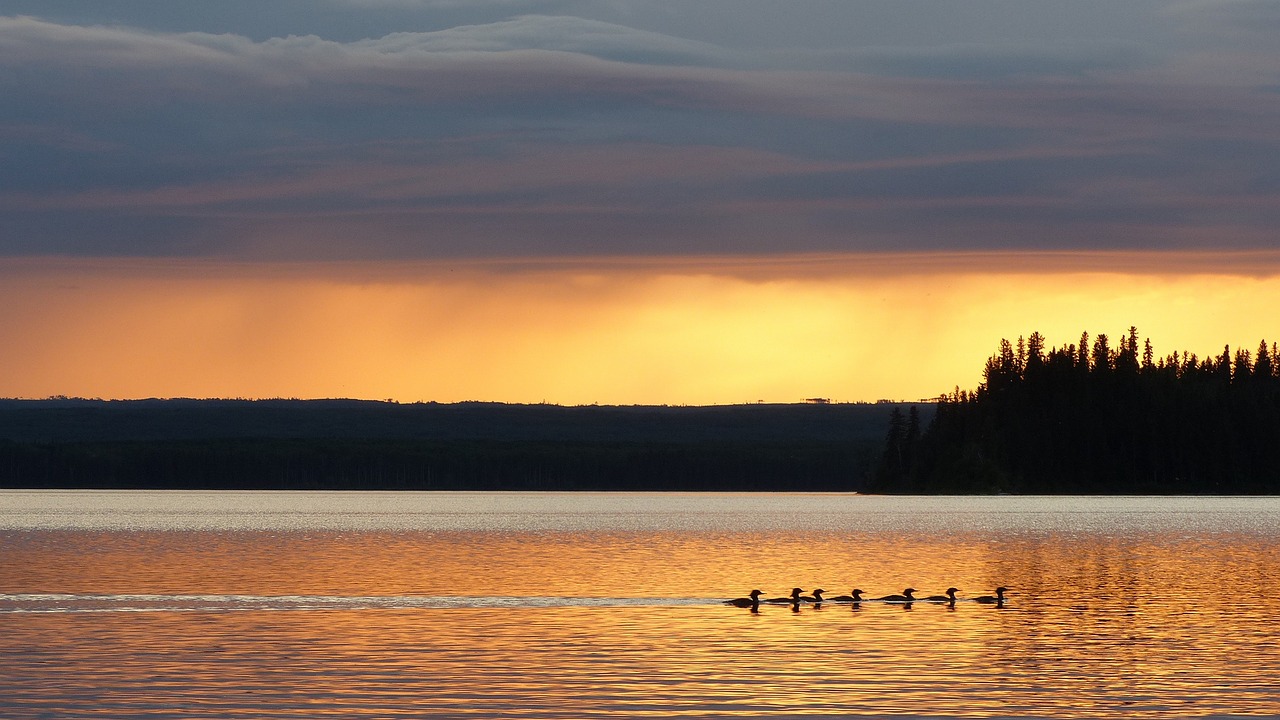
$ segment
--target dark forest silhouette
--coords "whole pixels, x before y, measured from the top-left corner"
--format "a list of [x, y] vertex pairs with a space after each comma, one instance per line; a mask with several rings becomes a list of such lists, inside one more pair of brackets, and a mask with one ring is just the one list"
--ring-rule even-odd
[[342, 400], [168, 400], [116, 401], [54, 399], [39, 401], [0, 400], [0, 487], [131, 488], [510, 490], [789, 490], [844, 491], [861, 489], [879, 452], [890, 405], [816, 404], [715, 406], [709, 407], [508, 405], [491, 403], [415, 404]]
[[349, 401], [91, 400], [0, 401], [0, 487], [634, 490], [852, 490], [895, 493], [1280, 494], [1280, 358], [1275, 344], [1206, 357], [1177, 352], [1162, 357], [1132, 328], [1115, 343], [1106, 335], [1051, 349], [1040, 334], [1000, 343], [977, 390], [948, 392], [935, 406], [915, 404], [682, 407], [572, 407], [464, 403], [449, 405]]
[[1221, 355], [1203, 358], [1180, 352], [1157, 358], [1150, 340], [1141, 340], [1133, 327], [1114, 344], [1108, 335], [1082, 336], [1079, 344], [1049, 349], [1038, 331], [1011, 344], [1006, 338], [986, 364], [983, 383], [973, 392], [957, 389], [941, 398], [932, 421], [923, 430], [915, 411], [893, 411], [883, 454], [871, 488], [881, 492], [967, 492], [1137, 494], [1266, 494], [1280, 492], [1280, 365], [1275, 344], [1260, 343], [1256, 352], [1225, 347]]

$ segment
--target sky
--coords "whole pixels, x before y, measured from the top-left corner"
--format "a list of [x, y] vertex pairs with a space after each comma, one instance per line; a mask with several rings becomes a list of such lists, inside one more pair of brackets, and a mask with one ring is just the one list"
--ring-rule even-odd
[[1280, 3], [1269, 0], [716, 0], [603, 2], [540, 0], [223, 0], [213, 4], [153, 0], [0, 0], [0, 397], [357, 397], [398, 400], [700, 404], [925, 398], [980, 382], [982, 364], [1001, 339], [1041, 331], [1055, 347], [1136, 325], [1161, 354], [1185, 349], [1202, 354], [1279, 338], [1274, 313], [1280, 291]]

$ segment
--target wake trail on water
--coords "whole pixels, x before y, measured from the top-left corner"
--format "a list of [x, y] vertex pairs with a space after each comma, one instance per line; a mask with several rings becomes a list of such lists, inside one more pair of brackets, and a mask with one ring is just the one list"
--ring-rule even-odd
[[268, 595], [218, 594], [130, 594], [0, 593], [0, 614], [29, 613], [174, 612], [338, 610], [419, 609], [602, 607], [670, 607], [720, 604], [718, 599], [702, 598], [650, 598], [519, 596], [411, 596]]

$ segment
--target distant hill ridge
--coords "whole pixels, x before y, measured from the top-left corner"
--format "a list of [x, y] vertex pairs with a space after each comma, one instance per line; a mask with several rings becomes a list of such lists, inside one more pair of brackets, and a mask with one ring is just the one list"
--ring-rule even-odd
[[343, 399], [321, 400], [156, 399], [136, 400], [49, 399], [45, 400], [0, 400], [0, 439], [24, 443], [112, 442], [249, 438], [280, 439], [309, 438], [626, 442], [801, 441], [823, 443], [841, 441], [882, 441], [891, 406], [884, 404], [756, 404], [709, 406], [591, 406], [527, 405], [479, 402], [443, 403], [404, 403]]
[[595, 490], [846, 491], [862, 489], [883, 443], [890, 413], [898, 405], [808, 404], [707, 406], [703, 407], [510, 405], [493, 403], [417, 404], [351, 400], [117, 400], [0, 400], [0, 488], [63, 488], [413, 490]]

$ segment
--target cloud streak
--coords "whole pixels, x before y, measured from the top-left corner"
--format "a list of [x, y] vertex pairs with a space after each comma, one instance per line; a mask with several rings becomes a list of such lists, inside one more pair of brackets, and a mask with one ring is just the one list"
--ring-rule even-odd
[[[666, 13], [642, 3], [631, 13], [538, 14], [539, 3], [486, 5], [514, 15], [423, 31], [406, 29], [361, 39], [149, 29], [139, 25], [74, 24], [25, 16], [0, 17], [0, 251], [0, 255], [149, 256], [357, 260], [495, 257], [820, 253], [902, 250], [1273, 249], [1280, 212], [1280, 53], [1249, 40], [1280, 15], [1271, 4], [1183, 3], [1150, 12], [1186, 49], [1153, 36], [1134, 42], [1099, 35], [1032, 44], [1024, 38], [948, 37], [946, 42], [818, 47], [730, 45], [696, 22], [682, 36], [663, 31]], [[424, 20], [464, 10], [438, 3], [397, 3], [394, 11]]]

